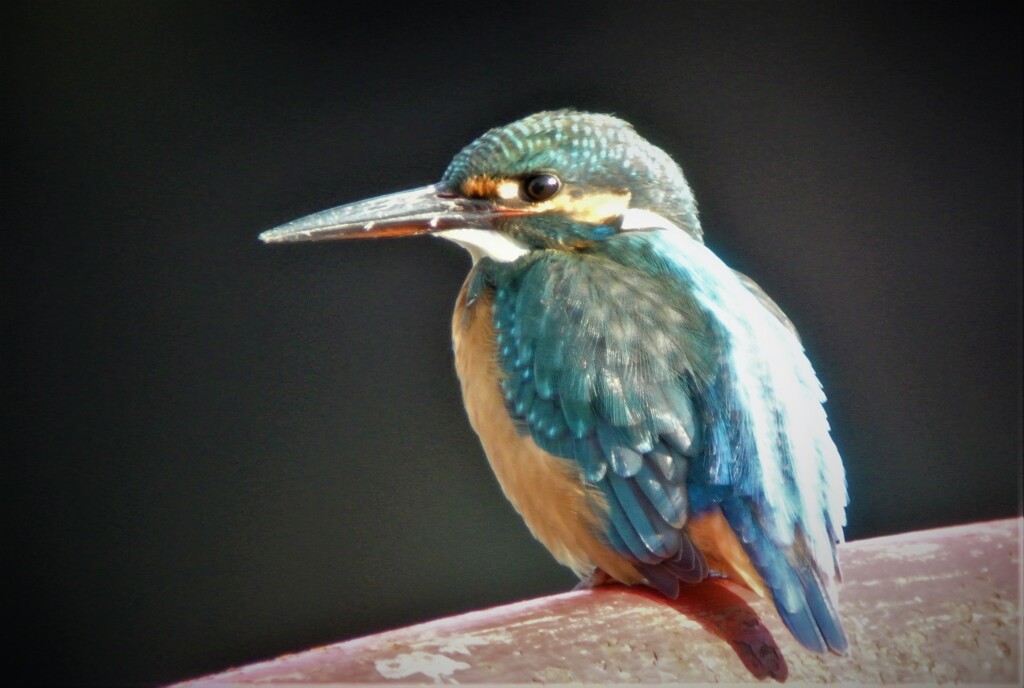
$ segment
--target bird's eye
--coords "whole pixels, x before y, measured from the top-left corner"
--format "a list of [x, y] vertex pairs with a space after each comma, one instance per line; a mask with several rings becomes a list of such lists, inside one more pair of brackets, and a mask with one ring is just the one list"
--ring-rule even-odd
[[561, 188], [561, 181], [557, 176], [550, 174], [537, 174], [524, 179], [522, 183], [522, 192], [524, 197], [531, 201], [538, 202], [547, 200], [554, 196]]

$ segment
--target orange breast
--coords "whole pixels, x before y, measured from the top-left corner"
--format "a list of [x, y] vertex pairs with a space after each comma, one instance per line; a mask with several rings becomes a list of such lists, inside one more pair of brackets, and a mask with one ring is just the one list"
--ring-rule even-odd
[[497, 358], [491, 314], [491, 299], [484, 294], [467, 309], [465, 285], [458, 298], [453, 319], [453, 337], [456, 366], [470, 423], [479, 436], [491, 466], [504, 493], [534, 535], [558, 561], [569, 567], [580, 577], [588, 576], [596, 566], [621, 582], [633, 584], [644, 580], [635, 568], [603, 543], [596, 535], [604, 528], [607, 516], [607, 505], [599, 492], [587, 485], [580, 470], [573, 461], [552, 455], [538, 447], [530, 437], [518, 433], [506, 409], [499, 385], [501, 373]]

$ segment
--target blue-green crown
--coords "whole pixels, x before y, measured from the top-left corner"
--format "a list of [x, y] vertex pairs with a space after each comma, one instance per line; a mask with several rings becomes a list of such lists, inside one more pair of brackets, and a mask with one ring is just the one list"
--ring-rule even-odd
[[590, 186], [629, 190], [632, 195], [631, 206], [657, 212], [697, 237], [701, 235], [695, 199], [681, 169], [669, 155], [641, 137], [628, 122], [612, 116], [564, 109], [537, 113], [503, 126], [492, 129], [468, 145], [456, 155], [444, 175], [443, 181], [458, 187], [466, 179], [480, 175], [496, 177], [521, 176], [540, 171], [555, 171], [565, 182]]

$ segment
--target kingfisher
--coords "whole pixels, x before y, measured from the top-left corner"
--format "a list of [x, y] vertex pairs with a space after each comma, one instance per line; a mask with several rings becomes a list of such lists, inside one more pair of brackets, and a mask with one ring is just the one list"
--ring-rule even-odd
[[710, 577], [727, 577], [771, 600], [791, 634], [810, 651], [847, 654], [848, 641], [838, 613], [837, 586], [841, 576], [836, 546], [842, 540], [848, 499], [844, 469], [823, 408], [824, 394], [792, 323], [776, 303], [750, 278], [730, 268], [705, 245], [695, 199], [678, 163], [617, 116], [563, 109], [537, 113], [486, 132], [457, 153], [437, 184], [336, 207], [289, 222], [259, 235], [267, 243], [432, 235], [455, 242], [469, 252], [473, 265], [457, 298], [452, 324], [454, 358], [467, 414], [502, 489], [536, 539], [589, 586], [611, 582], [648, 585], [674, 600], [684, 588]]

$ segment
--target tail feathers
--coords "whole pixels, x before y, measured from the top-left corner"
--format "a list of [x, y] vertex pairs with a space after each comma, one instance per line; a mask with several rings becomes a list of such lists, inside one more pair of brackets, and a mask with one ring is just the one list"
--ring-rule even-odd
[[837, 654], [844, 655], [848, 653], [849, 643], [832, 599], [826, 592], [827, 588], [821, 581], [816, 572], [804, 567], [800, 576], [806, 602], [816, 625], [829, 650]]
[[796, 639], [810, 650], [821, 653], [828, 651], [843, 655], [847, 653], [849, 644], [835, 606], [820, 572], [820, 565], [807, 553], [802, 553], [798, 547], [790, 547], [784, 550], [772, 542], [761, 526], [748, 500], [735, 499], [724, 502], [721, 506], [726, 519], [739, 537], [752, 563], [771, 591], [777, 609], [784, 623]]

